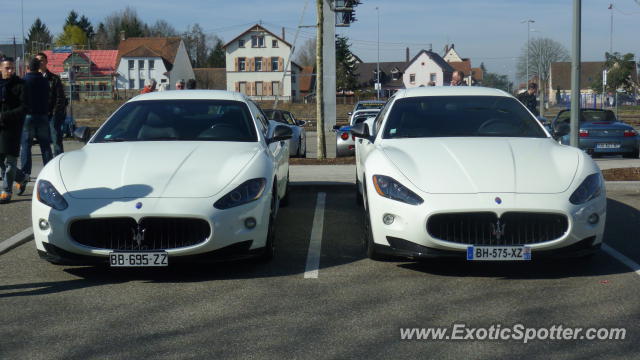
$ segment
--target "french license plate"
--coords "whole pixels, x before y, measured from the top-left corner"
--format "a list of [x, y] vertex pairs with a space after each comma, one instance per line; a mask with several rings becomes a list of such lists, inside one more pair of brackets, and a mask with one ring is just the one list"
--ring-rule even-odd
[[620, 144], [610, 143], [598, 143], [597, 145], [596, 143], [596, 148], [601, 149], [616, 149], [620, 148], [621, 145]]
[[486, 246], [469, 246], [467, 249], [467, 260], [474, 261], [524, 261], [531, 260], [531, 248], [525, 246], [521, 247], [515, 246], [502, 247]]
[[111, 267], [157, 267], [168, 266], [168, 254], [165, 252], [111, 252], [109, 255]]

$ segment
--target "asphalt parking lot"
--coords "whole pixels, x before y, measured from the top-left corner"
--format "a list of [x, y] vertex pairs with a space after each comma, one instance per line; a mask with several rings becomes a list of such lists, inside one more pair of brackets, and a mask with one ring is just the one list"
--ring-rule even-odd
[[[0, 359], [174, 358], [423, 358], [588, 358], [631, 359], [640, 352], [640, 306], [636, 298], [640, 290], [640, 275], [603, 251], [588, 261], [535, 262], [514, 264], [496, 263], [470, 263], [450, 260], [419, 263], [407, 261], [372, 261], [364, 258], [361, 211], [355, 204], [353, 186], [294, 186], [290, 206], [280, 210], [277, 227], [276, 257], [267, 264], [243, 262], [201, 266], [178, 266], [152, 270], [54, 266], [38, 258], [32, 241], [0, 256], [0, 310], [3, 325], [0, 329]], [[519, 323], [529, 327], [548, 327], [558, 323], [566, 327], [626, 328], [625, 341], [534, 341], [527, 344], [516, 341], [468, 341], [400, 340], [400, 327], [448, 327], [461, 322], [473, 327], [508, 326]], [[639, 263], [640, 195], [609, 192], [606, 243]], [[18, 222], [28, 217], [29, 200], [2, 207], [2, 236], [26, 225]], [[326, 198], [320, 235], [313, 227], [317, 198], [322, 192]], [[318, 270], [309, 265], [310, 251], [319, 239]]]

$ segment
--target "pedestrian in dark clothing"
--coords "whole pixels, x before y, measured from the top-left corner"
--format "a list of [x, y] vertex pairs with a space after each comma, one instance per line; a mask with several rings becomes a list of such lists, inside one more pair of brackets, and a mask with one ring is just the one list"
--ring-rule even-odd
[[523, 103], [535, 116], [539, 116], [539, 112], [537, 108], [537, 101], [536, 97], [537, 85], [536, 83], [532, 83], [528, 85], [528, 90], [517, 97], [519, 101]]
[[21, 183], [19, 187], [19, 192], [23, 192], [32, 170], [32, 161], [31, 150], [33, 138], [36, 137], [40, 147], [44, 166], [53, 158], [51, 147], [51, 133], [48, 114], [49, 108], [49, 83], [39, 71], [40, 67], [40, 62], [35, 58], [30, 62], [29, 71], [24, 78], [24, 88], [26, 103], [26, 115], [22, 134], [20, 156], [21, 171], [26, 175], [25, 182]]
[[47, 66], [48, 62], [47, 55], [43, 53], [39, 53], [34, 57], [40, 61], [40, 71], [45, 79], [47, 79], [49, 84], [49, 96], [48, 115], [50, 123], [52, 146], [53, 144], [53, 156], [56, 156], [60, 154], [64, 151], [63, 144], [63, 127], [66, 115], [66, 98], [63, 84], [59, 76], [49, 71]]
[[0, 170], [3, 178], [2, 187], [0, 194], [0, 203], [6, 203], [11, 200], [13, 184], [14, 180], [22, 180], [15, 178], [17, 173], [17, 158], [19, 154], [20, 146], [20, 138], [25, 116], [25, 94], [23, 90], [23, 81], [13, 74], [15, 70], [13, 60], [9, 58], [0, 59]]
[[189, 79], [186, 84], [186, 88], [189, 89], [196, 89], [197, 85], [197, 83], [195, 79]]

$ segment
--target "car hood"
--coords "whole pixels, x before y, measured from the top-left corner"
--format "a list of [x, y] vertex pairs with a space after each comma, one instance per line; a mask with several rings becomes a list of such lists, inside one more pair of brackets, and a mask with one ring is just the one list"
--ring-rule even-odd
[[147, 197], [186, 198], [209, 197], [217, 194], [228, 185], [259, 151], [258, 143], [234, 142], [133, 142], [111, 143], [92, 143], [77, 151], [66, 153], [60, 161], [60, 174], [66, 189], [72, 197], [89, 199], [102, 198], [140, 198]]
[[417, 187], [424, 192], [433, 193], [558, 193], [566, 191], [572, 183], [579, 164], [579, 154], [576, 149], [559, 145], [550, 139], [518, 138], [445, 138], [419, 139], [406, 139], [385, 140], [381, 146], [383, 151], [395, 166]]

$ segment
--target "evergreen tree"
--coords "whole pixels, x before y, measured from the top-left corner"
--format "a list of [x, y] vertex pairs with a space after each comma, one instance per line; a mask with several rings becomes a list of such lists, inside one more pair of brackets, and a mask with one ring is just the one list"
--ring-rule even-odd
[[338, 35], [336, 39], [336, 86], [337, 90], [354, 90], [357, 85], [356, 62], [355, 58], [351, 52], [347, 37]]
[[92, 25], [87, 17], [83, 15], [80, 19], [77, 25], [78, 26], [83, 30], [90, 41], [93, 41], [95, 34], [94, 29]]
[[27, 46], [26, 50], [32, 54], [32, 55], [47, 49], [52, 44], [53, 39], [52, 35], [45, 24], [38, 18], [36, 19], [28, 31], [28, 35], [26, 41]]
[[79, 17], [78, 13], [73, 10], [71, 10], [65, 21], [64, 27], [71, 25], [76, 26], [80, 25], [79, 24], [79, 20], [78, 17]]
[[224, 45], [221, 39], [217, 38], [216, 44], [212, 50], [211, 50], [207, 59], [207, 67], [222, 68], [226, 67], [226, 56], [225, 52], [223, 48]]
[[71, 45], [73, 46], [84, 45], [87, 43], [87, 37], [83, 30], [79, 26], [73, 25], [68, 25], [64, 27], [64, 32], [60, 35], [56, 41], [56, 45], [60, 46]]

